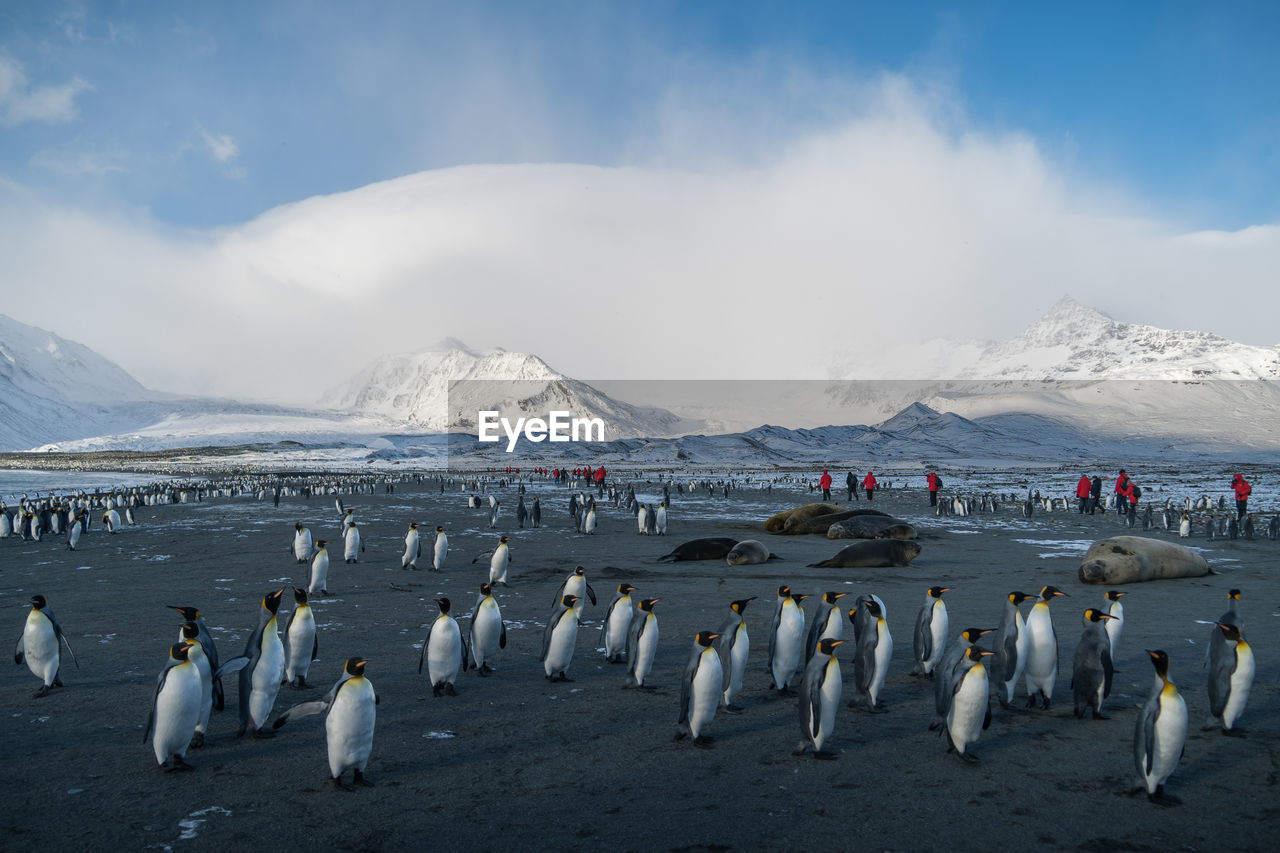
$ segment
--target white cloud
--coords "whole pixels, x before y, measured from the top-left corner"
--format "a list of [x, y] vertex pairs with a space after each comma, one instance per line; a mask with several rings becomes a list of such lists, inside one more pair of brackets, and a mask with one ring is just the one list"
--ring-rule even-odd
[[92, 86], [78, 77], [60, 85], [31, 86], [20, 64], [10, 57], [0, 54], [0, 122], [8, 128], [31, 122], [53, 123], [69, 121], [78, 115], [75, 99], [81, 92], [92, 90]]
[[23, 193], [0, 193], [0, 304], [18, 305], [17, 288], [67, 295], [15, 317], [92, 345], [152, 386], [223, 394], [277, 396], [304, 403], [382, 353], [419, 349], [448, 334], [478, 346], [534, 351], [562, 371], [585, 378], [822, 378], [837, 353], [896, 348], [908, 364], [916, 342], [937, 336], [1002, 337], [1016, 333], [1066, 292], [1123, 320], [1213, 331], [1252, 343], [1273, 343], [1280, 227], [1266, 226], [1229, 234], [1186, 234], [1174, 225], [1134, 214], [1140, 203], [1063, 176], [1027, 135], [977, 133], [899, 80], [890, 79], [857, 115], [797, 137], [745, 165], [711, 164], [681, 169], [554, 164], [462, 167], [421, 173], [276, 208], [240, 226], [195, 234], [165, 230], [144, 216], [70, 211], [32, 204]]
[[203, 127], [197, 127], [210, 156], [221, 166], [224, 174], [236, 180], [245, 178], [247, 174], [246, 170], [236, 162], [239, 154], [239, 148], [235, 139], [229, 134], [221, 134], [211, 133]]

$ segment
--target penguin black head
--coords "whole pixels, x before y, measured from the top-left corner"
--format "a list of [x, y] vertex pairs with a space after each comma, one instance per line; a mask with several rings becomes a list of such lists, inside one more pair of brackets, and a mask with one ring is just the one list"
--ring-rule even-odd
[[296, 530], [300, 532], [300, 531], [304, 529], [304, 525], [300, 522], [296, 522], [295, 527]]
[[697, 644], [705, 648], [709, 648], [714, 641], [721, 635], [710, 631], [702, 631], [697, 633], [695, 640]]
[[868, 598], [866, 599], [862, 599], [862, 602], [865, 606], [868, 612], [874, 617], [879, 618], [882, 614], [882, 609], [878, 603], [872, 599]]
[[1242, 595], [1241, 590], [1237, 589], [1231, 589], [1228, 594], [1229, 599], [1236, 601], [1239, 601]]
[[818, 649], [820, 653], [829, 656], [833, 654], [836, 647], [842, 644], [845, 641], [829, 638], [824, 638], [818, 642]]
[[188, 621], [183, 623], [181, 627], [182, 634], [185, 640], [194, 640], [198, 638], [199, 632], [199, 627], [196, 623]]
[[448, 614], [451, 608], [451, 601], [447, 598], [443, 597], [435, 600], [440, 610], [441, 614]]
[[491, 593], [491, 585], [488, 583], [482, 583], [479, 589], [480, 595], [488, 597]]
[[344, 665], [344, 670], [349, 676], [363, 676], [367, 662], [368, 661], [357, 656], [354, 656], [347, 659]]
[[984, 650], [976, 645], [971, 645], [966, 651], [965, 653], [968, 658], [976, 663], [981, 661], [983, 657], [994, 655], [994, 652]]
[[951, 590], [952, 588], [937, 586], [929, 587], [928, 595], [933, 598], [939, 598], [946, 592]]
[[586, 570], [581, 566], [577, 566], [574, 571], [574, 575], [580, 577], [584, 576]]
[[418, 526], [417, 522], [410, 522], [409, 527], [410, 530], [416, 530]]
[[1069, 597], [1066, 593], [1052, 586], [1044, 586], [1041, 591], [1040, 597], [1047, 602], [1056, 596]]
[[189, 657], [190, 644], [184, 642], [172, 645], [169, 652], [172, 659], [179, 661], [187, 661]]
[[263, 606], [272, 613], [277, 613], [283, 594], [285, 587], [268, 594], [263, 599]]
[[1008, 593], [1008, 599], [1013, 605], [1017, 606], [1030, 599], [1035, 598], [1035, 596], [1021, 592], [1016, 591]]
[[326, 547], [328, 543], [327, 540], [317, 540], [315, 544], [318, 549], [322, 549]]
[[32, 607], [36, 610], [42, 610], [47, 604], [45, 597], [41, 594], [37, 594], [32, 597], [30, 602]]
[[1156, 674], [1162, 679], [1167, 681], [1169, 664], [1169, 659], [1167, 653], [1163, 650], [1147, 650], [1147, 654], [1151, 657]]
[[966, 641], [972, 644], [977, 642], [980, 638], [986, 634], [991, 633], [993, 629], [979, 629], [970, 627], [963, 630], [962, 635]]
[[618, 586], [617, 590], [620, 595], [626, 595], [635, 590], [636, 588], [630, 584], [624, 582]]
[[790, 596], [791, 592], [791, 587], [788, 585], [783, 585], [778, 588], [777, 594], [779, 598], [785, 598]]
[[573, 595], [567, 594], [562, 597], [561, 602], [565, 608], [572, 608], [575, 603], [580, 600], [580, 597]]
[[840, 592], [828, 591], [823, 594], [822, 598], [824, 602], [830, 605], [835, 605], [840, 598], [844, 597], [849, 594], [845, 592]]
[[300, 605], [307, 603], [307, 592], [304, 588], [293, 587], [295, 603]]
[[442, 526], [437, 525], [435, 529], [437, 533], [442, 533], [444, 530], [443, 526]]
[[1220, 623], [1214, 623], [1222, 632], [1225, 638], [1231, 642], [1239, 642], [1242, 638], [1240, 630], [1238, 626], [1228, 623]]
[[1110, 601], [1118, 601], [1120, 597], [1126, 595], [1124, 591], [1110, 590], [1104, 594], [1106, 599]]
[[1088, 608], [1084, 613], [1084, 620], [1092, 623], [1096, 623], [1107, 620], [1116, 618], [1096, 608]]
[[733, 611], [741, 615], [747, 605], [757, 597], [753, 596], [746, 599], [733, 601], [730, 606]]
[[639, 605], [640, 609], [648, 612], [652, 611], [654, 605], [660, 601], [660, 599], [655, 598], [653, 599], [645, 599], [641, 601]]
[[504, 544], [508, 542], [509, 542], [509, 537], [504, 535], [504, 536], [500, 537], [500, 543]]

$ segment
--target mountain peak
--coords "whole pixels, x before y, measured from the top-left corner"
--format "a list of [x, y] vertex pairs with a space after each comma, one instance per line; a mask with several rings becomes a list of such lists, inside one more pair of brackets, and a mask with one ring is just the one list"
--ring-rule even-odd
[[1041, 317], [1015, 338], [1022, 345], [1039, 347], [1071, 345], [1080, 341], [1094, 339], [1101, 333], [1119, 324], [1105, 313], [1079, 302], [1069, 295], [1064, 295]]
[[460, 351], [469, 355], [478, 356], [479, 354], [470, 348], [464, 343], [455, 337], [449, 336], [445, 336], [424, 350], [425, 352], [442, 353], [446, 353], [454, 351]]

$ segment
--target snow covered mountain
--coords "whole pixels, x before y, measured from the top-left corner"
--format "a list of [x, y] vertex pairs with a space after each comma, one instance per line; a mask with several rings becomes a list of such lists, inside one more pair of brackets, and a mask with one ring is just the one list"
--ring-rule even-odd
[[420, 432], [475, 431], [478, 412], [493, 410], [512, 420], [521, 417], [542, 416], [553, 410], [570, 412], [572, 417], [598, 417], [605, 421], [607, 438], [679, 435], [700, 428], [702, 424], [657, 407], [635, 406], [613, 398], [587, 384], [558, 373], [535, 355], [499, 350], [480, 355], [457, 340], [448, 337], [428, 350], [379, 358], [358, 373], [347, 384], [326, 394], [326, 404], [345, 411], [383, 419], [403, 430]]

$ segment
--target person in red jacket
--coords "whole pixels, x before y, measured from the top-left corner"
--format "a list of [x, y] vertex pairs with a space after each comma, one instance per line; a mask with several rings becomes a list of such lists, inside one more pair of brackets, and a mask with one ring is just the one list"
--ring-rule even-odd
[[938, 493], [941, 486], [941, 480], [935, 472], [931, 471], [926, 476], [928, 487], [930, 502], [930, 506], [936, 506]]
[[877, 484], [876, 479], [871, 471], [869, 471], [866, 477], [863, 479], [862, 484], [866, 492], [868, 502], [872, 501], [873, 491]]
[[1090, 476], [1086, 474], [1082, 476], [1077, 485], [1076, 493], [1080, 502], [1079, 507], [1079, 511], [1082, 515], [1088, 510], [1090, 502], [1092, 483]]
[[1140, 488], [1136, 485], [1132, 479], [1126, 477], [1122, 496], [1127, 503], [1127, 508], [1126, 513], [1132, 519], [1136, 517], [1137, 507], [1141, 494]]
[[1114, 487], [1114, 492], [1117, 497], [1117, 514], [1125, 514], [1127, 511], [1127, 484], [1129, 480], [1125, 470], [1121, 468]]
[[1251, 485], [1244, 479], [1242, 474], [1236, 473], [1233, 477], [1230, 485], [1235, 494], [1236, 505], [1238, 514], [1237, 520], [1242, 520], [1247, 511], [1247, 506], [1248, 498], [1251, 493]]
[[833, 481], [827, 470], [823, 470], [822, 474], [819, 480], [819, 485], [822, 491], [824, 501], [830, 501], [830, 489]]

